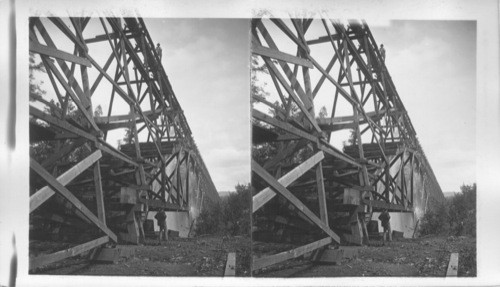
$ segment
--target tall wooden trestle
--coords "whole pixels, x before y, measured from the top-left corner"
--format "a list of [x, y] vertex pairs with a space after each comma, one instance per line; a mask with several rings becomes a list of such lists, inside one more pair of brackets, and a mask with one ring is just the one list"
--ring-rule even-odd
[[[163, 208], [169, 211], [190, 212], [190, 206], [200, 209], [203, 199], [219, 200], [218, 194], [196, 145], [189, 126], [174, 92], [143, 20], [135, 18], [88, 18], [31, 18], [29, 28], [29, 48], [42, 62], [53, 89], [42, 95], [30, 97], [30, 167], [32, 171], [30, 178], [30, 221], [49, 225], [55, 234], [59, 229], [70, 230], [98, 238], [90, 241], [74, 240], [80, 244], [69, 249], [30, 258], [30, 270], [95, 248], [109, 242], [124, 241], [138, 243], [142, 235], [139, 222], [147, 211]], [[129, 142], [116, 148], [106, 140], [110, 133], [117, 129], [128, 130]], [[95, 113], [96, 103], [102, 104], [103, 113]], [[64, 233], [60, 236], [70, 237], [75, 235]]]
[[[254, 19], [251, 26], [252, 55], [257, 60], [256, 73], [265, 67], [270, 84], [268, 88], [278, 101], [268, 100], [269, 95], [253, 94], [252, 120], [253, 124], [252, 184], [256, 192], [253, 198], [254, 241], [284, 238], [291, 242], [306, 244], [292, 250], [253, 259], [253, 271], [314, 251], [331, 243], [361, 244], [366, 224], [371, 218], [372, 212], [384, 209], [395, 212], [411, 212], [427, 204], [426, 197], [442, 198], [442, 192], [419, 143], [412, 123], [386, 67], [374, 38], [365, 22], [353, 21], [346, 23], [325, 19]], [[351, 131], [351, 140], [341, 150], [330, 143], [343, 130]], [[316, 116], [319, 109], [313, 105], [319, 97], [328, 98], [332, 106], [327, 106], [327, 115]]]

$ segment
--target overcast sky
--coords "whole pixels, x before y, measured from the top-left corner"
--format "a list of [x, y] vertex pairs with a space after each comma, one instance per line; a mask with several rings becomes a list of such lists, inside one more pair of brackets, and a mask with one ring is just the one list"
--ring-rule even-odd
[[368, 23], [375, 39], [379, 45], [383, 43], [386, 50], [386, 65], [415, 128], [419, 139], [443, 191], [459, 191], [461, 183], [470, 184], [475, 182], [476, 136], [476, 21], [392, 21], [386, 26], [373, 26]]
[[[401, 98], [408, 112], [419, 138], [443, 191], [458, 191], [461, 183], [470, 184], [475, 182], [476, 54], [476, 24], [472, 21], [392, 21], [383, 23], [368, 23], [378, 44], [384, 43], [387, 53], [386, 64]], [[249, 57], [249, 21], [244, 19], [176, 19], [150, 18], [145, 20], [152, 39], [163, 47], [163, 65], [192, 130], [193, 135], [218, 191], [234, 190], [236, 183], [248, 183], [250, 178]], [[108, 141], [112, 144], [123, 138], [123, 130], [110, 135]], [[95, 54], [101, 53], [104, 61], [108, 55], [93, 45], [91, 52]], [[349, 134], [347, 130], [345, 137], [335, 136], [340, 147]], [[105, 103], [100, 103], [97, 96], [94, 106], [101, 104], [107, 110]], [[325, 103], [318, 103], [316, 113]], [[107, 92], [105, 87], [102, 93], [110, 93], [110, 84]], [[325, 86], [327, 98], [332, 100]], [[317, 101], [321, 102], [322, 95], [318, 95]], [[129, 108], [123, 103], [125, 112]]]
[[[474, 21], [382, 21], [377, 23], [367, 22], [378, 45], [384, 44], [386, 51], [386, 65], [400, 97], [408, 112], [418, 137], [443, 191], [458, 191], [462, 184], [471, 184], [475, 182], [476, 136], [475, 122], [476, 114], [476, 25]], [[282, 51], [294, 54], [296, 47], [273, 24], [265, 25]], [[317, 116], [321, 106], [332, 107], [334, 87], [326, 83], [315, 98], [315, 111]], [[334, 53], [330, 45], [313, 45], [310, 53], [325, 68]], [[349, 134], [348, 129], [333, 133], [331, 144], [341, 149]], [[306, 39], [315, 39], [326, 34], [322, 26], [312, 24], [306, 35]], [[352, 115], [352, 106], [345, 101], [339, 100], [336, 116]], [[267, 84], [267, 89], [271, 94], [272, 102], [279, 99], [268, 76], [264, 75], [258, 78]], [[316, 84], [321, 74], [314, 68], [311, 72], [311, 82]], [[261, 105], [259, 109], [270, 110], [265, 106]]]
[[249, 21], [242, 19], [144, 19], [154, 43], [159, 42], [163, 49], [163, 65], [193, 133], [194, 138], [218, 191], [234, 190], [234, 186], [238, 183], [247, 184], [250, 180], [250, 139], [249, 100], [249, 46], [248, 42], [249, 28]]

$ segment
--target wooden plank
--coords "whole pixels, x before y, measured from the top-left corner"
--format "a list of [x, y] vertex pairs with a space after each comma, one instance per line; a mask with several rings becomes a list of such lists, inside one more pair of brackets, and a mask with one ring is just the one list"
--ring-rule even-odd
[[68, 154], [73, 151], [86, 142], [86, 138], [80, 138], [76, 140], [71, 144], [67, 144], [62, 147], [58, 152], [51, 155], [46, 159], [42, 162], [42, 167], [47, 168], [53, 164], [55, 162]]
[[29, 113], [37, 118], [38, 118], [51, 124], [56, 126], [69, 132], [80, 136], [92, 141], [96, 141], [96, 137], [93, 135], [83, 130], [82, 130], [76, 126], [72, 125], [67, 122], [52, 116], [43, 112], [32, 106], [30, 106], [29, 109]]
[[236, 272], [236, 253], [232, 252], [228, 253], [224, 275], [224, 277], [234, 277]]
[[76, 56], [70, 53], [65, 52], [57, 49], [52, 48], [30, 40], [29, 47], [29, 51], [41, 54], [71, 62], [81, 65], [85, 66], [90, 67], [92, 66], [90, 62], [87, 59]]
[[[89, 38], [84, 40], [84, 44], [85, 42], [86, 44], [100, 42], [109, 40], [106, 34], [102, 34], [104, 35], [98, 35], [93, 38]], [[109, 38], [112, 39], [118, 39], [120, 38], [118, 34], [116, 33], [109, 33]], [[130, 35], [126, 35], [126, 38], [129, 39], [133, 38], [136, 36], [132, 34]]]
[[[306, 107], [312, 107], [313, 105], [310, 98], [306, 96], [306, 95], [299, 82], [296, 78], [296, 74], [292, 72], [290, 68], [287, 63], [283, 62], [277, 62], [281, 67], [285, 73], [287, 77], [290, 82], [290, 84], [297, 93]], [[256, 24], [262, 35], [270, 48], [278, 50], [278, 49], [272, 38], [265, 27], [261, 21], [257, 21]], [[269, 70], [276, 70], [275, 65], [271, 62], [269, 58], [263, 57]], [[307, 50], [307, 47], [303, 45], [303, 43], [296, 38], [294, 39], [298, 41], [297, 44], [302, 45], [304, 50]], [[256, 42], [259, 42], [259, 39], [257, 35], [252, 35]], [[284, 79], [278, 79], [280, 82]], [[281, 74], [277, 74], [277, 76], [281, 76]], [[277, 20], [278, 22], [281, 20]]]
[[320, 228], [332, 238], [335, 242], [340, 243], [340, 237], [335, 233], [322, 221], [298, 199], [289, 191], [282, 185], [271, 175], [256, 162], [252, 159], [252, 171], [256, 173], [260, 177], [266, 181], [270, 186], [282, 195], [310, 220]]
[[102, 245], [108, 242], [110, 237], [104, 236], [98, 239], [76, 246], [71, 248], [46, 255], [42, 255], [34, 258], [29, 261], [29, 268], [30, 270], [62, 260], [69, 257], [72, 257]]
[[94, 167], [94, 181], [96, 193], [96, 195], [97, 211], [99, 220], [103, 222], [106, 226], [105, 208], [104, 201], [104, 195], [102, 185], [101, 170], [99, 161], [97, 161]]
[[332, 238], [328, 237], [317, 241], [294, 249], [273, 255], [260, 258], [253, 258], [252, 270], [258, 270], [268, 266], [282, 262], [286, 260], [292, 259], [332, 243]]
[[71, 98], [79, 110], [88, 121], [95, 131], [99, 131], [99, 129], [94, 121], [92, 113], [86, 109], [90, 106], [88, 97], [80, 90], [76, 93], [71, 87], [71, 82], [66, 82], [63, 76], [51, 61], [45, 61], [50, 69]]
[[[321, 130], [312, 114], [309, 112], [307, 107], [312, 105], [310, 98], [306, 96], [304, 91], [302, 97], [297, 96], [292, 87], [287, 82], [278, 69], [270, 60], [269, 58], [263, 58], [269, 68], [269, 72], [273, 74], [278, 80], [293, 99], [295, 103], [299, 108], [302, 112], [305, 117], [314, 128], [316, 131], [320, 132]], [[295, 79], [290, 83], [297, 83], [299, 82]]]
[[458, 265], [459, 253], [451, 253], [446, 275], [446, 277], [457, 277], [458, 273]]
[[[320, 79], [318, 81], [314, 89], [312, 94], [313, 98], [315, 98], [319, 90], [323, 84], [326, 79], [326, 75], [322, 75]], [[337, 59], [338, 55], [336, 54], [335, 53], [332, 59], [328, 65], [326, 69], [326, 72], [329, 74]]]
[[[283, 176], [277, 181], [285, 187], [286, 187], [297, 179], [304, 174], [324, 158], [324, 154], [321, 150]], [[273, 198], [276, 194], [269, 186], [254, 196], [253, 197], [252, 212], [255, 212], [259, 209], [266, 203]]]
[[[353, 116], [344, 116], [342, 117], [338, 117], [332, 118], [326, 117], [328, 118], [316, 118], [318, 124], [323, 125], [328, 125], [336, 123], [352, 123], [356, 118]], [[376, 118], [384, 116], [383, 115], [386, 111], [385, 109], [381, 109], [378, 113], [376, 112], [368, 112], [364, 113], [369, 117], [372, 118]], [[365, 120], [366, 118], [361, 114], [362, 115], [358, 115], [358, 120]], [[394, 110], [395, 109], [390, 109], [390, 111]]]
[[328, 214], [326, 202], [326, 197], [324, 184], [323, 171], [322, 163], [321, 162], [317, 165], [316, 170], [316, 179], [318, 190], [318, 196], [320, 215], [321, 220], [327, 225], [325, 226], [329, 226], [328, 219]]
[[[102, 157], [102, 154], [100, 150], [98, 150], [93, 153], [65, 172], [57, 178], [57, 181], [61, 183], [62, 185], [66, 185], [83, 172]], [[32, 212], [52, 196], [56, 192], [49, 186], [45, 186], [38, 191], [34, 194], [30, 196], [30, 213]]]
[[259, 111], [254, 109], [252, 112], [252, 116], [257, 119], [282, 129], [290, 133], [308, 140], [317, 144], [321, 150], [335, 157], [353, 165], [358, 167], [362, 166], [354, 160], [354, 159], [332, 147], [329, 143], [314, 136], [302, 130], [297, 128], [286, 122], [280, 121], [263, 113]]
[[[67, 63], [63, 60], [55, 58], [68, 80], [68, 84], [70, 85], [79, 96], [83, 93], [78, 83], [74, 77], [74, 70], [75, 66], [73, 63], [71, 69], [69, 69]], [[42, 36], [47, 46], [57, 49], [57, 48], [42, 23], [39, 18], [34, 18], [35, 25]], [[49, 61], [44, 59], [46, 57], [42, 57], [42, 59], [47, 67], [53, 64]], [[32, 39], [36, 39], [34, 30], [30, 30], [30, 38], [34, 35]], [[89, 102], [85, 102], [85, 106], [89, 106]], [[82, 98], [83, 100], [87, 100], [83, 97]], [[76, 52], [76, 46], [75, 49]]]
[[117, 242], [117, 236], [108, 228], [77, 198], [65, 187], [55, 178], [47, 171], [37, 162], [31, 158], [30, 161], [30, 168], [34, 170], [38, 174], [57, 192], [65, 198], [71, 203], [91, 221], [100, 229], [108, 235], [113, 241]]
[[[136, 114], [132, 115], [131, 114], [128, 114], [124, 115], [118, 115], [112, 116], [106, 117], [108, 116], [95, 117], [94, 119], [96, 123], [110, 123], [124, 121], [128, 121], [132, 119], [135, 115], [136, 120], [140, 120], [141, 118], [140, 116]], [[161, 113], [163, 109], [157, 109], [153, 111], [145, 111], [141, 113], [145, 116], [148, 116]]]
[[409, 207], [404, 207], [403, 205], [399, 205], [385, 202], [381, 201], [372, 200], [360, 199], [363, 204], [369, 205], [375, 208], [382, 209], [387, 209], [390, 211], [403, 211], [410, 212], [414, 209]]
[[164, 208], [169, 211], [187, 211], [187, 209], [171, 203], [159, 201], [160, 200], [155, 200], [140, 198], [138, 198], [138, 202], [141, 203], [143, 203], [149, 206], [149, 207], [160, 208]]
[[[319, 44], [322, 43], [331, 42], [331, 39], [336, 40], [342, 39], [342, 36], [338, 34], [334, 34], [336, 35], [326, 36], [322, 36], [316, 39], [308, 40], [307, 43], [309, 45]], [[348, 38], [353, 39], [362, 39], [363, 37], [364, 36], [359, 36], [355, 34], [351, 36]]]
[[96, 144], [97, 148], [98, 148], [104, 152], [105, 152], [117, 158], [134, 166], [138, 167], [140, 165], [139, 164], [126, 155], [116, 150], [112, 147], [109, 147], [106, 142], [102, 143], [98, 143]]
[[253, 43], [252, 48], [252, 53], [283, 61], [290, 63], [299, 65], [310, 68], [314, 68], [314, 67], [309, 61], [283, 52], [273, 49], [259, 45], [260, 44]]
[[252, 112], [252, 116], [257, 119], [277, 127], [285, 131], [301, 137], [309, 140], [310, 141], [317, 143], [318, 142], [318, 138], [304, 131], [293, 126], [287, 122], [281, 121], [265, 114], [260, 111], [254, 109]]

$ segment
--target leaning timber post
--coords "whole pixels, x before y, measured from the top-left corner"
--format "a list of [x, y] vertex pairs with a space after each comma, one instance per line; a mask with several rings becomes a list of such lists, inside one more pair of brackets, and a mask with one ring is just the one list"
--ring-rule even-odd
[[[351, 94], [357, 103], [352, 106], [355, 125], [355, 143], [358, 147], [359, 157], [362, 162], [362, 166], [359, 175], [360, 186], [361, 186], [365, 189], [370, 185], [366, 164], [366, 160], [364, 156], [363, 144], [359, 127], [359, 113], [358, 108], [362, 109], [362, 105], [352, 85], [352, 74], [349, 56], [349, 51], [347, 43], [346, 34], [342, 33], [344, 39], [343, 43], [345, 67], [343, 67], [350, 85]], [[364, 197], [365, 190], [359, 192], [360, 205], [363, 209], [360, 213], [360, 208], [356, 208], [353, 213], [350, 223], [353, 243], [359, 244], [363, 244], [363, 232], [366, 228], [365, 223], [365, 207], [367, 212], [368, 211], [360, 199]]]
[[[144, 241], [144, 233], [142, 221], [142, 213], [146, 211], [144, 205], [140, 203], [136, 203], [127, 217], [133, 217], [135, 220], [128, 220], [128, 225], [135, 225], [128, 227], [129, 234], [134, 238], [133, 243], [137, 244]], [[133, 132], [136, 155], [136, 160], [140, 163], [136, 170], [136, 183], [139, 187], [146, 183], [140, 148], [139, 138], [138, 137], [135, 106], [132, 102], [129, 104], [130, 108], [130, 113], [132, 116], [132, 125], [131, 132]], [[131, 87], [128, 69], [128, 62], [126, 56], [125, 42], [120, 40], [122, 55], [123, 66], [122, 64], [121, 66], [124, 78], [127, 84], [127, 89], [130, 97], [136, 102], [138, 101]], [[137, 198], [142, 198], [142, 189], [137, 191]], [[117, 29], [121, 29], [121, 21], [119, 18], [118, 22]], [[130, 234], [130, 231], [134, 232], [136, 234]]]
[[[325, 188], [324, 183], [323, 166], [320, 160], [316, 167], [316, 183], [317, 187], [320, 216], [321, 221], [328, 227], [329, 227], [328, 213], [327, 206]], [[306, 96], [309, 100], [310, 104], [308, 107], [306, 102], [306, 107], [309, 113], [314, 117], [315, 113], [314, 100], [312, 93], [310, 75], [308, 67], [303, 66], [302, 69]], [[305, 48], [301, 49], [301, 57], [305, 59], [309, 58], [309, 53], [307, 44], [305, 40], [304, 35], [307, 30], [304, 26], [304, 21], [298, 21], [294, 23]], [[321, 151], [319, 144], [316, 144], [314, 151], [316, 153]], [[308, 123], [306, 125], [311, 131], [315, 128]], [[323, 137], [322, 131], [316, 135], [320, 138]], [[281, 164], [279, 169], [280, 173], [277, 177], [281, 177]], [[304, 124], [308, 121], [306, 119], [304, 116]]]

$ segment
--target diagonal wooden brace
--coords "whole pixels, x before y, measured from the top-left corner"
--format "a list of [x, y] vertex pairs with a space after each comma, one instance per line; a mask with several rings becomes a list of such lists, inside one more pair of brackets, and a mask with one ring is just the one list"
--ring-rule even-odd
[[[277, 181], [285, 187], [286, 187], [292, 183], [301, 176], [321, 161], [324, 157], [324, 152], [320, 151], [308, 159], [283, 176]], [[259, 209], [276, 195], [272, 188], [268, 187], [263, 190], [254, 196], [253, 197], [253, 202], [252, 209], [254, 213]]]
[[254, 160], [252, 160], [252, 171], [256, 173], [260, 177], [268, 183], [274, 190], [278, 192], [283, 196], [291, 203], [296, 207], [309, 219], [331, 237], [335, 242], [340, 243], [340, 237], [335, 233], [319, 218], [288, 190], [263, 168]]
[[[71, 168], [58, 177], [57, 181], [63, 185], [66, 185], [92, 165], [103, 156], [100, 150], [98, 150], [93, 153]], [[30, 213], [36, 209], [53, 195], [56, 192], [47, 185], [39, 190], [34, 194], [30, 196]]]
[[65, 198], [77, 208], [81, 212], [92, 222], [100, 229], [110, 237], [113, 241], [117, 242], [117, 236], [101, 221], [97, 217], [76, 197], [54, 177], [47, 171], [37, 162], [33, 159], [30, 159], [30, 168], [34, 170], [38, 174], [46, 181], [53, 190], [57, 192]]

